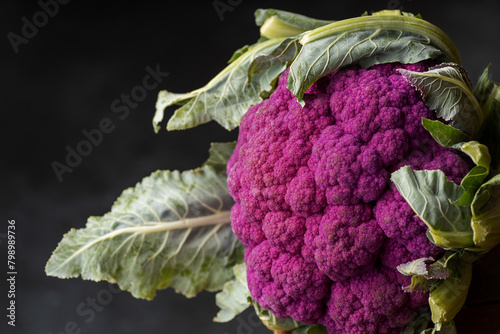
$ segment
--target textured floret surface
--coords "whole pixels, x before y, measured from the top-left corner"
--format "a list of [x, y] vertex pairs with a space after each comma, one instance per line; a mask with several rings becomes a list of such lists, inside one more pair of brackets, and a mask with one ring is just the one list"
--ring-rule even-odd
[[419, 308], [427, 303], [427, 295], [421, 292], [405, 293], [401, 287], [409, 284], [409, 278], [396, 271], [396, 265], [421, 257], [438, 256], [441, 250], [426, 238], [426, 227], [390, 182], [390, 174], [406, 164], [415, 169], [442, 170], [450, 180], [459, 183], [469, 170], [469, 163], [456, 150], [440, 147], [421, 124], [421, 118], [435, 119], [434, 113], [427, 108], [420, 95], [395, 69], [400, 68], [421, 72], [430, 68], [428, 61], [415, 64], [395, 63], [376, 65], [368, 69], [352, 67], [336, 71], [315, 82], [304, 95], [304, 105], [299, 104], [296, 98], [286, 87], [288, 72], [282, 73], [276, 88], [269, 98], [250, 108], [241, 121], [237, 146], [228, 163], [228, 187], [236, 203], [232, 209], [231, 218], [233, 230], [246, 248], [245, 258], [249, 288], [252, 298], [279, 317], [291, 317], [303, 323], [325, 325], [330, 333], [399, 333], [416, 315]]

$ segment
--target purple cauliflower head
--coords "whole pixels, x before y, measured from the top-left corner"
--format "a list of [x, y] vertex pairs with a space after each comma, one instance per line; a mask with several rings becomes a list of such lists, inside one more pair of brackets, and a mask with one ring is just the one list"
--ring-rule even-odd
[[433, 65], [428, 61], [415, 64], [388, 63], [364, 69], [354, 66], [336, 71], [315, 82], [304, 95], [304, 107], [286, 87], [288, 71], [282, 74], [276, 88], [269, 98], [250, 108], [241, 121], [237, 146], [228, 163], [228, 187], [235, 201], [231, 214], [233, 230], [246, 248], [247, 277], [252, 298], [279, 317], [290, 317], [307, 324], [324, 324], [330, 333], [399, 333], [415, 316], [419, 307], [427, 304], [427, 295], [423, 293], [405, 293], [400, 287], [409, 284], [409, 278], [396, 271], [396, 265], [422, 257], [437, 256], [442, 250], [427, 239], [425, 226], [390, 182], [390, 174], [406, 164], [415, 169], [441, 169], [451, 181], [459, 183], [470, 168], [468, 161], [452, 149], [440, 147], [420, 123], [422, 118], [436, 119], [433, 113], [426, 107], [420, 94], [395, 70], [399, 68], [422, 72]]

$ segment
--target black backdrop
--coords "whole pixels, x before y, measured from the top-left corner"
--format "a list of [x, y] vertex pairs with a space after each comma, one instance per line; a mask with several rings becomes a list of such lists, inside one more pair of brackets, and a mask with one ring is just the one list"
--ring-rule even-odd
[[[80, 279], [62, 280], [44, 276], [44, 266], [63, 234], [73, 227], [83, 227], [88, 216], [105, 214], [120, 193], [157, 169], [189, 169], [197, 166], [206, 159], [209, 142], [235, 139], [236, 131], [229, 133], [216, 124], [207, 124], [192, 130], [154, 134], [151, 124], [157, 92], [161, 89], [185, 92], [201, 87], [223, 67], [234, 50], [257, 39], [259, 30], [254, 26], [253, 13], [256, 8], [279, 8], [323, 19], [340, 19], [356, 16], [365, 11], [402, 7], [441, 27], [456, 43], [464, 64], [474, 82], [487, 64], [492, 61], [491, 73], [500, 81], [500, 46], [498, 42], [500, 2], [494, 1], [412, 1], [408, 0], [344, 1], [256, 1], [228, 0], [199, 2], [185, 1], [60, 1], [59, 10], [45, 21], [40, 6], [51, 1], [2, 1], [0, 13], [2, 32], [1, 52], [2, 156], [1, 216], [0, 241], [2, 270], [5, 274], [7, 221], [15, 218], [17, 229], [17, 324], [15, 328], [6, 325], [6, 318], [2, 311], [0, 333], [109, 333], [267, 333], [263, 327], [256, 325], [251, 313], [247, 312], [229, 324], [216, 324], [211, 321], [217, 311], [212, 293], [203, 293], [191, 300], [175, 294], [171, 289], [160, 291], [153, 301], [135, 300], [128, 292], [112, 293], [107, 283], [84, 281]], [[70, 173], [64, 173], [60, 182], [52, 167], [54, 161], [64, 163], [67, 145], [73, 148], [84, 138], [83, 130], [90, 131], [108, 117], [114, 127]], [[147, 66], [169, 73], [155, 90], [147, 91], [147, 96], [121, 120], [113, 111], [112, 102], [142, 83]], [[76, 310], [96, 297], [105, 298], [111, 296], [103, 307], [95, 307], [94, 314], [79, 315]], [[26, 30], [29, 38], [19, 40], [24, 24], [35, 19], [40, 24], [38, 31]], [[2, 278], [0, 309], [7, 308], [6, 289]], [[229, 6], [219, 14], [213, 4]]]

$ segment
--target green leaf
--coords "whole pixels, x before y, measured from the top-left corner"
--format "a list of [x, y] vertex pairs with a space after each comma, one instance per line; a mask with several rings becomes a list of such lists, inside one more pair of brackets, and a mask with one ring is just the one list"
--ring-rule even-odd
[[273, 38], [290, 37], [298, 35], [306, 31], [318, 28], [327, 24], [334, 22], [330, 20], [321, 20], [308, 17], [303, 15], [276, 9], [258, 9], [255, 13], [255, 21], [257, 26], [261, 26], [261, 36], [269, 38]]
[[145, 178], [133, 188], [126, 189], [112, 206], [111, 211], [100, 217], [90, 217], [85, 228], [72, 230], [66, 234], [45, 267], [48, 275], [63, 278], [80, 277], [91, 280], [104, 280], [118, 284], [121, 289], [130, 291], [134, 297], [149, 299], [154, 297], [157, 289], [171, 287], [190, 298], [203, 290], [213, 291], [221, 289], [225, 282], [233, 278], [232, 265], [242, 261], [243, 247], [232, 231], [230, 224], [230, 210], [233, 202], [226, 185], [226, 174], [207, 165], [201, 168], [184, 172], [172, 171], [158, 171]]
[[254, 300], [251, 301], [253, 305], [256, 313], [259, 318], [265, 326], [269, 329], [273, 331], [280, 331], [291, 332], [294, 334], [326, 334], [328, 333], [325, 327], [320, 325], [308, 325], [297, 321], [290, 317], [286, 318], [279, 318], [275, 316], [272, 312], [268, 310], [263, 308], [259, 303]]
[[441, 146], [447, 147], [451, 147], [456, 144], [470, 141], [470, 137], [461, 131], [449, 125], [447, 125], [438, 120], [430, 120], [422, 117], [422, 124], [424, 127]]
[[272, 312], [268, 310], [263, 308], [256, 300], [251, 300], [253, 305], [256, 313], [259, 318], [267, 328], [273, 331], [277, 330], [286, 331], [291, 331], [305, 325], [291, 318], [279, 318], [275, 316]]
[[470, 141], [470, 137], [454, 127], [444, 124], [439, 121], [434, 121], [423, 118], [421, 123], [441, 146], [455, 148], [468, 155], [475, 164], [476, 164], [462, 180], [461, 185], [464, 191], [461, 196], [454, 204], [462, 206], [468, 206], [471, 204], [476, 191], [488, 175], [490, 170], [491, 157], [489, 153], [488, 147], [476, 141]]
[[452, 182], [447, 180], [445, 174], [440, 170], [433, 170], [413, 171], [408, 165], [392, 173], [391, 179], [394, 183], [398, 191], [415, 212], [428, 227], [428, 233], [432, 236], [431, 240], [439, 246], [443, 248], [461, 248], [468, 247], [473, 245], [472, 236], [472, 230], [470, 224], [472, 215], [469, 208], [455, 205], [453, 204], [461, 195], [463, 191], [461, 187]]
[[237, 59], [242, 55], [248, 51], [250, 47], [249, 45], [246, 45], [242, 47], [234, 52], [230, 59], [228, 60], [228, 64], [232, 63], [233, 62]]
[[296, 38], [287, 38], [275, 49], [269, 54], [257, 56], [251, 63], [248, 68], [248, 82], [252, 81], [254, 76], [279, 64], [285, 64], [288, 66], [290, 61], [292, 61], [296, 56], [301, 46]]
[[481, 75], [474, 89], [474, 94], [478, 102], [481, 106], [486, 115], [489, 109], [492, 97], [494, 96], [493, 92], [499, 89], [491, 79], [490, 80], [489, 69], [491, 65], [490, 63], [485, 69]]
[[459, 271], [459, 275], [454, 275], [446, 279], [438, 286], [430, 292], [429, 300], [432, 316], [432, 321], [437, 325], [437, 329], [441, 329], [443, 325], [452, 321], [456, 315], [461, 309], [465, 302], [471, 282], [472, 272], [472, 263], [463, 260], [462, 263], [457, 267]]
[[490, 166], [491, 158], [488, 149], [485, 145], [481, 144], [476, 141], [470, 141], [470, 142], [455, 144], [453, 147], [467, 154], [476, 165], [469, 172], [461, 181], [461, 187], [465, 190], [461, 196], [454, 204], [464, 206], [470, 206], [476, 192], [488, 175], [490, 171]]
[[233, 266], [234, 276], [235, 276], [233, 280], [226, 282], [221, 292], [216, 294], [216, 304], [220, 309], [214, 321], [219, 322], [227, 322], [231, 320], [246, 309], [251, 305], [248, 299], [251, 296], [247, 285], [246, 276], [246, 266], [244, 262]]
[[165, 108], [176, 104], [182, 106], [176, 110], [167, 125], [167, 130], [178, 130], [190, 128], [214, 120], [228, 130], [234, 129], [238, 125], [243, 115], [251, 105], [258, 103], [262, 100], [261, 96], [272, 89], [278, 77], [285, 68], [285, 64], [278, 64], [267, 69], [254, 76], [251, 83], [247, 83], [247, 70], [250, 63], [259, 55], [271, 53], [284, 39], [272, 39], [252, 45], [243, 53], [236, 57], [232, 57], [232, 62], [208, 83], [203, 87], [185, 94], [172, 93], [165, 90], [160, 92], [156, 105], [156, 112], [152, 122], [156, 133], [160, 128], [159, 123], [163, 120]]
[[302, 47], [298, 55], [291, 65], [287, 85], [288, 89], [301, 101], [304, 93], [313, 82], [339, 68], [353, 64], [357, 64], [363, 67], [369, 67], [376, 64], [392, 62], [413, 63], [426, 59], [443, 56], [450, 61], [461, 62], [458, 53], [452, 42], [441, 30], [427, 22], [418, 18], [401, 15], [400, 11], [394, 11], [379, 15], [365, 16], [335, 22], [308, 32], [302, 35], [299, 41]]
[[410, 293], [411, 292], [427, 292], [430, 290], [431, 284], [432, 282], [428, 279], [423, 276], [416, 275], [411, 277], [411, 282], [409, 286], [406, 286], [402, 288], [404, 292]]
[[482, 109], [485, 116], [485, 125], [481, 142], [484, 142], [488, 147], [492, 157], [492, 169], [496, 170], [500, 170], [500, 87], [493, 82], [489, 77], [489, 65], [482, 74], [474, 90], [474, 93]]
[[472, 91], [472, 87], [465, 71], [459, 65], [451, 63], [445, 63], [434, 67], [425, 72], [415, 72], [403, 69], [397, 69], [407, 80], [421, 92], [428, 107], [436, 112], [436, 116], [450, 122], [448, 124], [472, 137], [476, 136], [480, 130], [483, 122], [483, 112]]
[[480, 251], [488, 251], [500, 243], [500, 174], [497, 174], [481, 186], [477, 192], [471, 205], [472, 211], [472, 228], [474, 235], [473, 239], [476, 248]]
[[236, 145], [236, 141], [232, 142], [222, 143], [211, 143], [209, 151], [209, 159], [205, 162], [203, 166], [209, 166], [220, 172], [225, 172], [227, 163], [233, 152]]

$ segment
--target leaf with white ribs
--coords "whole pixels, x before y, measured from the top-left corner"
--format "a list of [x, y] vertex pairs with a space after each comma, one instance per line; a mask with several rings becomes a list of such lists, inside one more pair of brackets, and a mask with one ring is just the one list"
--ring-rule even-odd
[[226, 129], [231, 130], [238, 126], [241, 118], [251, 105], [259, 103], [272, 89], [278, 77], [286, 67], [284, 63], [278, 63], [255, 75], [251, 83], [247, 82], [247, 69], [249, 65], [257, 56], [269, 53], [280, 44], [285, 38], [275, 38], [240, 49], [236, 55], [232, 57], [229, 65], [225, 68], [203, 87], [187, 93], [174, 93], [164, 90], [159, 93], [156, 105], [156, 112], [153, 119], [154, 132], [160, 131], [160, 124], [164, 117], [164, 112], [167, 107], [175, 105], [180, 106], [169, 120], [167, 126], [167, 130], [180, 130], [194, 127], [214, 120]]
[[393, 62], [412, 63], [431, 58], [440, 58], [455, 62], [460, 63], [460, 58], [456, 49], [452, 42], [440, 29], [421, 19], [399, 11], [381, 11], [371, 15], [337, 21], [320, 27], [300, 35], [299, 42], [302, 46], [290, 66], [287, 84], [288, 89], [301, 101], [304, 93], [314, 81], [340, 68], [354, 64], [366, 68], [376, 64]]
[[[215, 168], [208, 162], [201, 168], [182, 172], [174, 171], [158, 171], [145, 178], [133, 188], [125, 190], [108, 213], [100, 217], [90, 217], [85, 228], [72, 230], [66, 234], [48, 262], [46, 269], [48, 275], [67, 278], [80, 276], [84, 279], [103, 280], [118, 284], [122, 290], [128, 290], [136, 298], [153, 299], [157, 290], [171, 287], [188, 297], [192, 297], [202, 290], [216, 291], [222, 288], [225, 282], [234, 277], [232, 266], [242, 261], [243, 247], [232, 232], [230, 224], [230, 211], [233, 201], [228, 192], [225, 172]], [[224, 155], [224, 145], [212, 146], [211, 158], [219, 152], [219, 158]]]
[[464, 69], [457, 64], [449, 63], [443, 63], [432, 68], [425, 72], [415, 72], [403, 69], [397, 69], [406, 79], [421, 92], [426, 103], [430, 109], [435, 110], [436, 116], [445, 120], [453, 127], [472, 137], [476, 136], [483, 123], [484, 117], [483, 112], [475, 96], [470, 82]]

